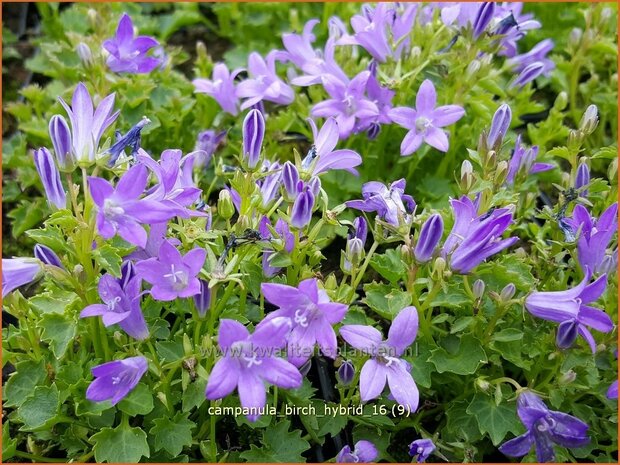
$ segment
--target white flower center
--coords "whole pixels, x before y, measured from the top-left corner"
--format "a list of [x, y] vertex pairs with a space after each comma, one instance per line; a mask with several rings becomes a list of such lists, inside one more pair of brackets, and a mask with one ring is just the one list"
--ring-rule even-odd
[[417, 131], [421, 132], [425, 132], [431, 125], [431, 121], [428, 117], [421, 116], [416, 119], [415, 123]]
[[186, 272], [182, 270], [175, 270], [175, 266], [173, 263], [171, 266], [171, 273], [164, 275], [164, 278], [169, 278], [172, 282], [172, 287], [176, 290], [184, 289], [188, 284], [188, 276]]
[[106, 199], [104, 202], [103, 211], [106, 218], [111, 219], [124, 215], [124, 209], [118, 205], [110, 199]]
[[108, 300], [107, 306], [110, 311], [115, 311], [116, 305], [121, 302], [121, 298], [122, 297], [118, 296], [113, 299], [109, 301]]

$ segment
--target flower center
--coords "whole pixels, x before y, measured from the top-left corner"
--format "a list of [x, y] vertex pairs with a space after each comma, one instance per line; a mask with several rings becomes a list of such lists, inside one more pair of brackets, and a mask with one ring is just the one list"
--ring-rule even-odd
[[184, 289], [188, 284], [188, 275], [185, 271], [181, 270], [176, 270], [173, 263], [171, 266], [171, 273], [165, 274], [163, 278], [167, 278], [171, 281], [173, 289], [178, 290]]
[[553, 418], [549, 416], [545, 416], [538, 421], [536, 427], [538, 431], [542, 432], [549, 431], [554, 429], [556, 425], [556, 422]]
[[293, 319], [294, 323], [304, 328], [307, 328], [311, 322], [315, 319], [318, 313], [318, 308], [314, 305], [310, 305], [304, 308], [295, 310]]
[[431, 125], [431, 121], [428, 117], [421, 116], [416, 119], [415, 124], [416, 128], [418, 132], [425, 132]]
[[111, 199], [106, 199], [104, 202], [103, 210], [106, 218], [112, 220], [120, 216], [124, 215], [124, 209], [117, 204]]
[[257, 366], [262, 364], [262, 360], [258, 360], [258, 354], [254, 353], [250, 355], [252, 356], [243, 355], [242, 357], [243, 359], [246, 363], [247, 368], [251, 368], [252, 366], [257, 365]]
[[121, 302], [121, 298], [120, 296], [116, 296], [115, 298], [107, 302], [107, 306], [110, 311], [115, 311], [116, 305]]

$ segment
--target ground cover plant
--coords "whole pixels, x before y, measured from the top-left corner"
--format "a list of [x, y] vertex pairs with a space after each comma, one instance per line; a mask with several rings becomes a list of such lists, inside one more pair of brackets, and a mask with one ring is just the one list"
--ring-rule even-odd
[[55, 4], [3, 5], [3, 96], [3, 460], [13, 462], [412, 462], [617, 462], [617, 8], [615, 4], [424, 3], [335, 4]]

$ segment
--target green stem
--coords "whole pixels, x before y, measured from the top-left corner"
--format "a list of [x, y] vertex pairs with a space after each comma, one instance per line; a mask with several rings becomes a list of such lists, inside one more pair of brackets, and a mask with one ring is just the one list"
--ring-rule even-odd
[[66, 463], [68, 459], [56, 458], [49, 458], [20, 451], [15, 451], [14, 454], [15, 456], [31, 460], [35, 462], [48, 463]]
[[352, 281], [352, 289], [353, 295], [351, 296], [351, 300], [354, 297], [356, 289], [363, 277], [373, 255], [380, 244], [375, 240], [372, 245], [361, 267], [360, 267], [356, 277], [354, 281]]
[[[211, 459], [213, 463], [217, 462], [217, 455], [216, 432], [216, 419], [215, 415], [210, 415], [210, 426], [209, 433], [210, 441], [211, 455]], [[211, 406], [214, 407], [214, 401], [211, 401]]]

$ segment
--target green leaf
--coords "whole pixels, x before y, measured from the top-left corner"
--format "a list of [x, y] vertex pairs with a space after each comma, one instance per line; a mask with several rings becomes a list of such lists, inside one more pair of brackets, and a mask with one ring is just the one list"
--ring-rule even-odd
[[381, 276], [393, 283], [397, 283], [404, 275], [406, 271], [404, 263], [402, 261], [399, 251], [394, 249], [388, 249], [384, 254], [374, 255], [371, 260], [370, 264], [374, 270], [378, 272]]
[[475, 417], [467, 412], [468, 402], [466, 401], [454, 402], [451, 407], [446, 411], [447, 423], [446, 427], [447, 433], [446, 440], [465, 440], [470, 443], [477, 441], [482, 437]]
[[183, 413], [179, 412], [171, 419], [166, 417], [156, 419], [152, 422], [156, 425], [148, 432], [153, 436], [154, 446], [157, 451], [164, 449], [172, 456], [178, 456], [185, 446], [190, 446], [192, 442], [192, 431], [197, 425], [188, 419], [188, 413]]
[[492, 340], [500, 342], [508, 342], [515, 341], [523, 339], [524, 333], [516, 328], [506, 328], [492, 336]]
[[156, 351], [160, 358], [164, 359], [167, 363], [179, 360], [184, 357], [184, 352], [183, 345], [181, 341], [164, 341], [155, 343]]
[[182, 411], [185, 412], [191, 411], [190, 410], [195, 407], [200, 407], [205, 400], [205, 392], [207, 380], [201, 378], [197, 378], [194, 382], [189, 384], [182, 397]]
[[121, 267], [122, 259], [115, 248], [108, 244], [105, 244], [92, 251], [93, 257], [97, 264], [114, 276], [119, 278], [121, 275]]
[[131, 416], [140, 415], [145, 415], [149, 413], [153, 410], [154, 406], [152, 389], [143, 383], [139, 383], [129, 394], [129, 395], [119, 402], [118, 407], [120, 410]]
[[[332, 416], [326, 416], [318, 417], [318, 422], [319, 426], [317, 434], [320, 437], [328, 434], [333, 437], [337, 434], [346, 426], [348, 419], [346, 415], [340, 415]], [[334, 407], [333, 403], [331, 406]]]
[[10, 407], [21, 406], [24, 401], [31, 395], [38, 384], [42, 383], [46, 376], [45, 364], [42, 360], [38, 362], [28, 360], [16, 364], [14, 373], [9, 378], [4, 387], [3, 401], [5, 407]]
[[54, 289], [51, 291], [41, 293], [29, 299], [29, 302], [36, 311], [45, 314], [57, 314], [61, 315], [65, 313], [65, 310], [79, 298], [75, 293], [68, 291], [63, 291], [58, 289]]
[[3, 463], [14, 456], [17, 449], [17, 440], [10, 437], [10, 428], [9, 421], [3, 422], [2, 440], [2, 457]]
[[493, 397], [477, 393], [465, 412], [475, 417], [478, 423], [479, 429], [482, 434], [488, 434], [495, 446], [502, 442], [508, 432], [511, 432], [516, 435], [520, 434], [521, 424], [516, 414], [516, 404], [509, 405], [504, 402], [497, 406]]
[[95, 459], [98, 462], [121, 463], [138, 463], [143, 456], [148, 458], [150, 455], [150, 450], [147, 441], [147, 435], [141, 428], [132, 428], [127, 424], [122, 424], [114, 429], [108, 427], [103, 429], [91, 437], [91, 441], [95, 443], [94, 447]]
[[285, 420], [267, 428], [263, 434], [262, 448], [259, 448], [252, 444], [251, 449], [240, 454], [241, 458], [249, 462], [263, 462], [267, 463], [282, 462], [303, 462], [305, 461], [301, 453], [307, 450], [311, 446], [308, 442], [301, 438], [301, 431], [298, 429], [289, 433], [290, 421]]
[[59, 394], [56, 385], [52, 384], [51, 386], [37, 386], [31, 396], [26, 399], [18, 410], [19, 417], [23, 421], [24, 425], [20, 430], [33, 430], [44, 426], [56, 416], [59, 408]]
[[365, 286], [366, 296], [363, 300], [370, 308], [384, 318], [391, 320], [405, 307], [411, 303], [411, 298], [409, 294], [403, 291], [397, 290], [390, 290], [393, 288], [382, 284], [372, 283]]
[[466, 375], [475, 373], [481, 363], [487, 363], [487, 357], [479, 341], [470, 335], [465, 335], [461, 338], [457, 349], [449, 352], [442, 347], [432, 350], [432, 354], [429, 360], [434, 364], [439, 373], [450, 372], [462, 375]]
[[12, 226], [12, 234], [14, 238], [18, 238], [26, 231], [37, 225], [43, 219], [45, 206], [44, 199], [40, 198], [33, 202], [27, 201], [22, 201], [18, 207], [10, 211], [7, 215], [9, 218], [13, 219]]
[[571, 156], [570, 152], [567, 147], [554, 147], [554, 148], [546, 152], [545, 156], [554, 156], [565, 159], [570, 161], [571, 160]]
[[489, 262], [479, 266], [478, 273], [490, 289], [501, 289], [506, 285], [511, 283], [515, 285], [517, 289], [526, 292], [530, 292], [534, 287], [536, 283], [531, 271], [531, 266], [527, 265], [524, 260], [514, 255], [509, 255], [497, 261]]
[[50, 313], [44, 315], [38, 325], [43, 330], [41, 338], [45, 341], [49, 342], [50, 348], [58, 360], [63, 357], [69, 345], [75, 336], [77, 327], [76, 322], [58, 314]]

